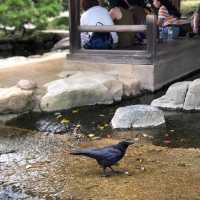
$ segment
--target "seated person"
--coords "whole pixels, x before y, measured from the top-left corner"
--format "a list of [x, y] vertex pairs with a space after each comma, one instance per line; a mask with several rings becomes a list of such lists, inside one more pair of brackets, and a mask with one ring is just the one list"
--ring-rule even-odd
[[192, 30], [194, 34], [200, 34], [200, 4], [199, 4], [196, 10], [193, 15], [192, 20]]
[[[158, 10], [158, 26], [164, 28], [165, 28], [166, 33], [168, 31], [170, 26], [172, 26], [174, 31], [173, 39], [174, 38], [176, 38], [178, 36], [179, 32], [179, 27], [177, 26], [179, 22], [179, 19], [181, 16], [180, 12], [175, 8], [169, 0], [154, 0], [153, 3], [153, 4]], [[159, 29], [162, 30], [164, 29]]]
[[[114, 25], [113, 21], [106, 8], [100, 6], [98, 0], [82, 0], [81, 2], [81, 6], [84, 11], [82, 15], [81, 14], [80, 24], [83, 25]], [[81, 35], [81, 42], [82, 46], [85, 46], [90, 39], [93, 33], [91, 32], [82, 32]], [[113, 41], [114, 45], [118, 43], [118, 36], [116, 32], [112, 32], [111, 34]]]
[[178, 20], [181, 16], [180, 12], [175, 8], [169, 0], [154, 0], [153, 3], [153, 4], [158, 10], [158, 25], [161, 26], [165, 26], [177, 24]]
[[[108, 0], [110, 7], [110, 14], [116, 25], [126, 25], [141, 24], [145, 24], [146, 15], [144, 10], [145, 4], [146, 3], [142, 0]], [[135, 42], [135, 34], [132, 32], [124, 32], [122, 33], [118, 33], [119, 37], [119, 48], [128, 48], [132, 47]]]

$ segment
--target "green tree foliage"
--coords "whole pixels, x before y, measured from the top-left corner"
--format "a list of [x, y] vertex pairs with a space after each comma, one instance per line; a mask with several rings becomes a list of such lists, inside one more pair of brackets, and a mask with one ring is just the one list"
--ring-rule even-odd
[[0, 0], [0, 24], [4, 26], [10, 26], [10, 27], [14, 26], [17, 32], [23, 30], [23, 25], [28, 22], [30, 22], [36, 25], [37, 29], [45, 28], [47, 26], [48, 18], [56, 16], [62, 9], [63, 0]]

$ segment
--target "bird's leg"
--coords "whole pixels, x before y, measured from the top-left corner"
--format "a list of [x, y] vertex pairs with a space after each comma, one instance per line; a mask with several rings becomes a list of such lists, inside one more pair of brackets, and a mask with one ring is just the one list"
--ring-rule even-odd
[[114, 173], [120, 173], [118, 174], [123, 173], [125, 172], [118, 170], [114, 170], [110, 165], [109, 167], [112, 171]]
[[103, 172], [102, 177], [108, 177], [110, 175], [106, 173], [106, 167], [103, 167]]
[[111, 172], [115, 172], [115, 171], [110, 165], [109, 168], [113, 171]]

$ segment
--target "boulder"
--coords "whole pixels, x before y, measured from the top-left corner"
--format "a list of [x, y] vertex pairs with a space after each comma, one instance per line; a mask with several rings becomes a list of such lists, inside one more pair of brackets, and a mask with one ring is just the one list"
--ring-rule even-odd
[[200, 110], [200, 79], [198, 79], [194, 80], [194, 81], [190, 83], [187, 93], [184, 104], [183, 109], [186, 110]]
[[162, 111], [152, 106], [146, 105], [133, 105], [131, 106], [121, 107], [117, 109], [111, 121], [111, 124], [114, 129], [118, 128], [122, 129], [133, 128], [140, 128], [155, 127], [161, 125], [165, 123], [164, 115]]
[[32, 103], [33, 91], [31, 90], [23, 90], [20, 88], [16, 86], [12, 86], [14, 87], [6, 88], [0, 88], [0, 113], [19, 113], [30, 110], [33, 106]]
[[168, 109], [172, 109], [174, 110], [178, 109], [182, 109], [184, 105], [185, 99], [189, 86], [191, 82], [192, 81], [185, 81], [183, 82], [179, 82], [174, 84], [169, 87], [165, 95], [159, 98], [152, 101], [151, 105], [157, 107]]
[[69, 49], [69, 45], [70, 41], [69, 42], [69, 37], [65, 37], [67, 38], [64, 38], [59, 41], [55, 44], [51, 50], [51, 51], [55, 51]]
[[18, 87], [24, 90], [32, 90], [36, 88], [37, 86], [37, 85], [34, 81], [26, 80], [20, 80], [17, 84]]
[[123, 93], [123, 86], [121, 82], [117, 80], [115, 76], [110, 75], [96, 72], [79, 72], [67, 78], [61, 79], [51, 82], [45, 86], [47, 87], [47, 93], [42, 97], [40, 105], [41, 109], [45, 111], [53, 111], [69, 109], [75, 107], [87, 105], [104, 104], [109, 104], [114, 102], [112, 101], [120, 101]]

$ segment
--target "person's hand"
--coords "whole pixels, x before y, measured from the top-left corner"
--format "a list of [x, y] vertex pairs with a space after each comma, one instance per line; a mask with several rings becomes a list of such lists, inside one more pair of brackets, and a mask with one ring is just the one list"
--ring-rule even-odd
[[120, 20], [122, 17], [122, 13], [119, 7], [116, 7], [112, 8], [109, 12], [109, 13], [113, 20]]

